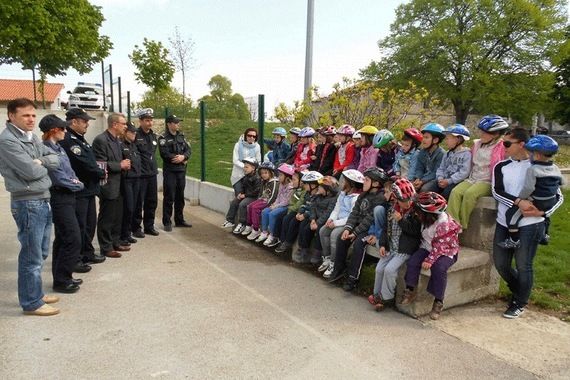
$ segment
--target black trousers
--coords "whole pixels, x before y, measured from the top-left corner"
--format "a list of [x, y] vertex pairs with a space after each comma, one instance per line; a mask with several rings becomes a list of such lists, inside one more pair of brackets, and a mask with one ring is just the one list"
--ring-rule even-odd
[[122, 206], [123, 200], [121, 195], [117, 199], [110, 199], [100, 198], [99, 207], [99, 213], [97, 223], [97, 235], [101, 253], [102, 255], [115, 249], [113, 247], [119, 246], [120, 234], [122, 219]]
[[365, 249], [367, 245], [362, 239], [369, 234], [365, 232], [357, 235], [354, 241], [348, 240], [342, 240], [339, 235], [337, 243], [337, 249], [335, 261], [335, 272], [344, 270], [346, 267], [346, 260], [350, 246], [354, 243], [351, 259], [348, 268], [348, 274], [354, 278], [358, 279], [359, 277], [365, 255]]
[[82, 240], [81, 233], [75, 210], [76, 206], [76, 202], [75, 195], [70, 191], [50, 189], [51, 197], [50, 204], [51, 204], [55, 234], [55, 238], [53, 243], [52, 264], [52, 272], [54, 285], [65, 285], [71, 282], [73, 270], [75, 266], [80, 260], [80, 253]]
[[139, 185], [140, 183], [139, 178], [125, 178], [123, 184], [123, 207], [122, 224], [120, 238], [121, 241], [124, 241], [130, 237], [133, 231], [133, 224], [136, 203], [138, 196], [140, 187]]
[[309, 219], [305, 219], [300, 223], [298, 237], [298, 243], [300, 248], [310, 248], [310, 245], [313, 238], [316, 232], [317, 231], [312, 231], [310, 228], [310, 221]]
[[157, 176], [152, 176], [148, 177], [143, 177], [139, 178], [139, 191], [136, 200], [132, 228], [132, 232], [141, 230], [141, 223], [142, 223], [145, 231], [153, 229], [154, 225], [155, 214], [158, 202], [157, 189]]
[[97, 224], [97, 215], [96, 210], [95, 195], [84, 197], [76, 197], [76, 205], [75, 212], [81, 233], [81, 245], [80, 256], [83, 261], [88, 261], [94, 257], [95, 249], [92, 243], [94, 238]]
[[174, 220], [175, 224], [180, 224], [184, 222], [184, 217], [183, 212], [185, 204], [184, 198], [185, 180], [185, 171], [173, 171], [163, 170], [163, 217], [162, 219], [164, 227], [172, 224], [171, 219], [174, 204]]
[[281, 230], [280, 241], [289, 243], [293, 244], [297, 238], [299, 232], [299, 228], [301, 223], [296, 218], [297, 212], [289, 212], [283, 217]]

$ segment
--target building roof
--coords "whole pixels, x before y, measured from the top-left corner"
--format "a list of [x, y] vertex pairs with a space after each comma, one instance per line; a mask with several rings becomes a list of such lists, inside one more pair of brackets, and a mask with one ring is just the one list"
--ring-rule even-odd
[[[0, 79], [0, 101], [9, 101], [16, 98], [24, 97], [34, 100], [33, 81], [29, 80]], [[49, 83], [45, 82], [45, 100], [47, 103], [51, 103], [55, 102], [64, 86], [64, 84], [58, 83]], [[36, 80], [36, 97], [39, 102], [42, 98], [39, 89], [39, 82]]]

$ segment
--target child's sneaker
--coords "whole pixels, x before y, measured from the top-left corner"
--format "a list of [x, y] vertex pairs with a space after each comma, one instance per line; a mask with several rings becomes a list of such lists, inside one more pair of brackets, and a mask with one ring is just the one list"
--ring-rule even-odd
[[245, 227], [241, 233], [242, 236], [246, 236], [250, 234], [252, 231], [253, 230], [251, 226], [245, 226]]
[[245, 228], [245, 227], [242, 223], [238, 223], [238, 224], [233, 231], [234, 234], [241, 234]]
[[275, 250], [275, 253], [279, 254], [284, 253], [290, 249], [292, 245], [291, 244], [286, 242], [282, 242]]
[[323, 255], [323, 261], [322, 263], [317, 270], [319, 271], [317, 272], [322, 272], [326, 271], [329, 267], [331, 263], [330, 256], [326, 256], [325, 258]]
[[258, 230], [252, 229], [251, 233], [247, 236], [247, 239], [251, 241], [256, 240], [261, 234], [262, 233]]
[[440, 316], [441, 312], [443, 308], [443, 302], [435, 300], [434, 300], [431, 311], [429, 314], [430, 319], [434, 320], [438, 320]]
[[368, 298], [369, 303], [373, 306], [376, 311], [381, 311], [384, 309], [384, 305], [380, 296], [381, 295], [377, 295], [371, 294]]
[[516, 241], [509, 237], [502, 242], [497, 243], [498, 246], [505, 249], [509, 249], [518, 248], [520, 245], [520, 241], [516, 240]]
[[232, 228], [236, 225], [235, 224], [231, 222], [226, 220], [221, 226], [223, 228]]
[[416, 296], [416, 292], [413, 290], [407, 289], [407, 288], [404, 290], [404, 294], [401, 302], [399, 303], [402, 305], [408, 305], [412, 303], [415, 300]]
[[281, 242], [279, 238], [275, 237], [273, 237], [273, 240], [269, 243], [266, 245], [271, 248], [278, 246]]
[[509, 319], [515, 319], [519, 317], [524, 311], [524, 306], [519, 306], [516, 302], [512, 302], [505, 312], [503, 313], [503, 317]]
[[257, 239], [255, 241], [256, 243], [260, 243], [265, 241], [268, 237], [268, 233], [264, 231], [265, 232], [261, 232], [261, 233]]
[[334, 271], [334, 262], [330, 261], [328, 268], [327, 268], [323, 274], [323, 278], [328, 279], [329, 279]]
[[547, 245], [549, 244], [550, 236], [549, 234], [545, 234], [544, 236], [539, 242], [540, 245]]
[[356, 287], [358, 283], [358, 279], [352, 276], [348, 276], [348, 277], [343, 286], [343, 290], [349, 292], [349, 291], [353, 291]]
[[270, 247], [273, 242], [279, 239], [274, 238], [271, 234], [269, 234], [263, 243], [264, 246], [269, 247]]

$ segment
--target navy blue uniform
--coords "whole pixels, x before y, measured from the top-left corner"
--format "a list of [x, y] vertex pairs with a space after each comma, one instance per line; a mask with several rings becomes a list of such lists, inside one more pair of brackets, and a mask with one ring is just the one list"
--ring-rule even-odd
[[133, 222], [133, 232], [138, 231], [142, 231], [141, 224], [142, 223], [145, 231], [154, 230], [154, 222], [157, 205], [157, 180], [158, 168], [156, 158], [156, 152], [158, 137], [151, 129], [147, 134], [140, 127], [136, 133], [136, 138], [135, 142], [140, 154], [141, 164], [141, 170], [139, 184], [139, 193], [136, 201]]
[[139, 196], [141, 167], [141, 159], [139, 151], [135, 143], [131, 143], [126, 140], [122, 144], [123, 159], [129, 159], [131, 162], [131, 169], [123, 172], [122, 190], [123, 198], [123, 217], [120, 240], [124, 242], [128, 241], [133, 231], [134, 231], [141, 226], [134, 223], [134, 215], [136, 203]]

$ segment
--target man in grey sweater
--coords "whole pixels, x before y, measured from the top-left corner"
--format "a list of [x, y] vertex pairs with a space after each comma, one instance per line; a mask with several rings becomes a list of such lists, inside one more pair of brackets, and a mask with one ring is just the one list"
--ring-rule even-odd
[[19, 302], [25, 314], [44, 316], [59, 314], [59, 310], [47, 304], [59, 301], [57, 297], [44, 295], [42, 288], [41, 274], [43, 263], [48, 256], [52, 219], [51, 209], [49, 203], [51, 181], [47, 172], [58, 167], [59, 161], [57, 154], [47, 148], [33, 132], [35, 126], [36, 112], [34, 103], [25, 97], [8, 102], [8, 120], [5, 128], [0, 134], [0, 172], [4, 178], [6, 190], [11, 193], [11, 210], [18, 229], [18, 237], [21, 247], [18, 259], [18, 290]]

